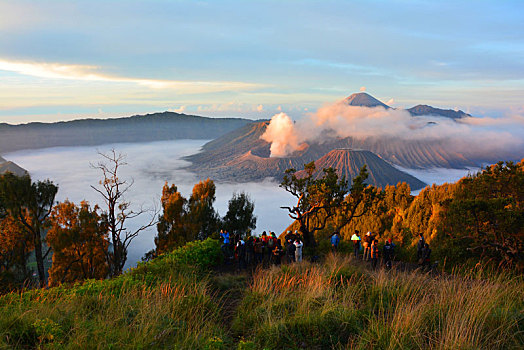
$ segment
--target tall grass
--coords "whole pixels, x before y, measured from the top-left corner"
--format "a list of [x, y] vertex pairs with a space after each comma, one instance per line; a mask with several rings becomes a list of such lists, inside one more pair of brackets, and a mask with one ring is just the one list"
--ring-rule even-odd
[[252, 277], [227, 273], [212, 274], [209, 269], [220, 257], [219, 243], [211, 240], [191, 244], [140, 266], [114, 280], [90, 281], [74, 286], [63, 286], [46, 290], [34, 290], [0, 297], [0, 348], [95, 348], [108, 349], [135, 348], [222, 349], [522, 349], [524, 342], [524, 282], [522, 277], [498, 272], [473, 272], [468, 275], [463, 273], [435, 276], [416, 271], [370, 270], [359, 261], [341, 255], [328, 255], [324, 262], [315, 264], [306, 262], [256, 270]]
[[303, 263], [265, 271], [258, 271], [238, 311], [235, 328], [238, 333], [251, 334], [251, 339], [261, 348], [301, 348], [392, 349], [495, 349], [522, 348], [524, 341], [523, 327], [524, 323], [524, 284], [521, 277], [506, 277], [502, 274], [481, 277], [477, 275], [465, 276], [456, 274], [437, 277], [418, 272], [387, 271], [383, 270], [371, 271], [360, 267], [348, 258], [330, 256], [324, 264]]
[[[82, 285], [30, 291], [20, 294], [11, 294], [0, 298], [0, 348], [99, 348], [103, 349], [142, 348], [183, 348], [190, 349], [219, 347], [227, 336], [221, 324], [220, 307], [213, 294], [199, 261], [207, 262], [215, 251], [220, 254], [218, 245], [209, 241], [181, 249], [152, 262], [142, 265], [117, 279], [104, 281], [88, 281]], [[195, 266], [175, 262], [184, 260], [186, 256], [194, 257]], [[203, 252], [207, 255], [204, 260], [196, 256]]]

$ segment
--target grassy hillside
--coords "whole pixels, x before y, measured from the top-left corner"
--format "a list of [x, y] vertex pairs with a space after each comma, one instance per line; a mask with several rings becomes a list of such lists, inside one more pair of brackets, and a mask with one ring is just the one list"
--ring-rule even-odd
[[89, 281], [82, 285], [30, 291], [20, 294], [11, 294], [0, 297], [0, 348], [105, 348], [254, 349], [319, 349], [324, 348], [347, 349], [478, 349], [483, 348], [518, 349], [524, 342], [524, 283], [521, 277], [478, 273], [435, 276], [414, 272], [369, 270], [367, 266], [343, 256], [329, 256], [323, 263], [313, 264], [306, 262], [247, 273], [234, 274], [210, 269], [220, 260], [220, 249], [217, 240], [192, 243], [144, 264], [113, 280]]

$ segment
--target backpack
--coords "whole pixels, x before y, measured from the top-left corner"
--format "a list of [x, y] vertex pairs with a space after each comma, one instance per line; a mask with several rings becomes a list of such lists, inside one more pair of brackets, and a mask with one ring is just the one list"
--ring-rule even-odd
[[271, 249], [273, 248], [275, 244], [275, 240], [274, 238], [270, 238], [267, 243], [268, 248], [272, 248]]

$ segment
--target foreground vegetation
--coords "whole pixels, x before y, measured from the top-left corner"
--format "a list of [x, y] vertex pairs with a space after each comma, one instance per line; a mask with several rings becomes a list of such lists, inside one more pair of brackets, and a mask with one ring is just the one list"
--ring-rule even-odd
[[114, 279], [99, 281], [89, 280], [81, 284], [7, 294], [0, 298], [0, 348], [115, 348], [254, 349], [324, 348], [397, 349], [440, 348], [444, 349], [519, 348], [524, 344], [524, 282], [520, 276], [474, 272], [467, 275], [460, 274], [433, 276], [415, 271], [411, 272], [371, 270], [361, 263], [343, 255], [329, 256], [321, 264], [303, 263], [256, 270], [251, 279], [248, 274], [215, 273], [212, 267], [220, 263], [220, 247], [217, 241], [209, 239], [201, 242], [193, 242], [170, 253], [162, 255]]

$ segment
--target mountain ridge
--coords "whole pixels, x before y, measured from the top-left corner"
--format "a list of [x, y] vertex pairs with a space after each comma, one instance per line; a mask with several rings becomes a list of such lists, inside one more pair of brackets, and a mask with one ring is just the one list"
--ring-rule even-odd
[[181, 139], [213, 139], [254, 121], [240, 118], [212, 118], [169, 112], [162, 112], [128, 117], [109, 119], [82, 119], [70, 121], [51, 123], [32, 123], [16, 125], [0, 123], [0, 154], [19, 150], [64, 146], [84, 146], [126, 142], [142, 142]]

